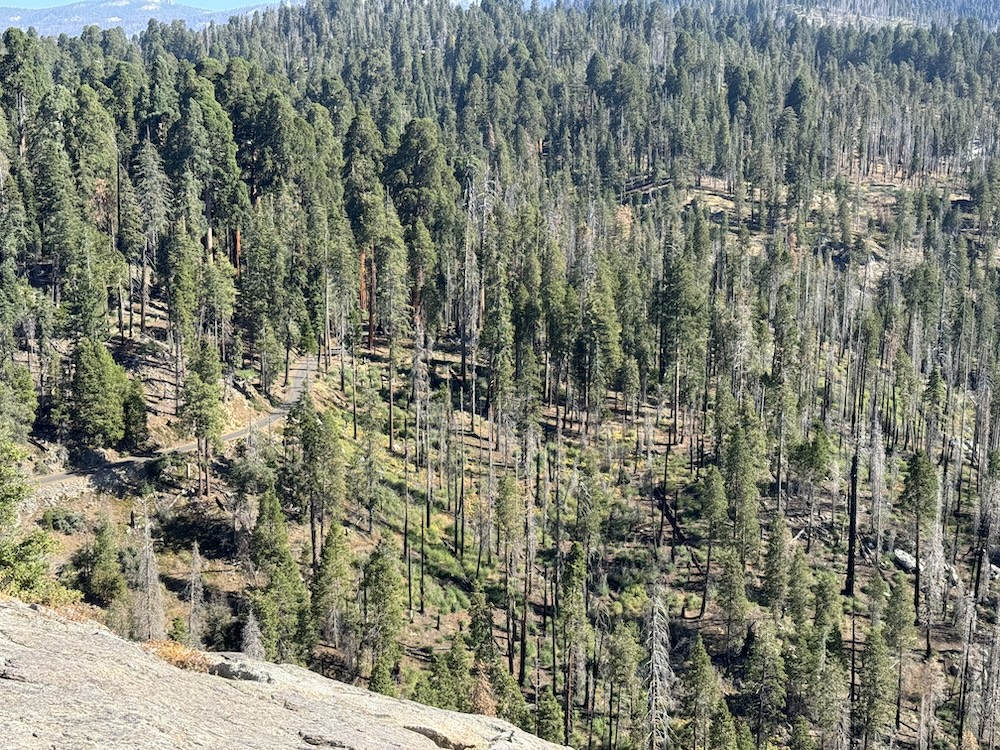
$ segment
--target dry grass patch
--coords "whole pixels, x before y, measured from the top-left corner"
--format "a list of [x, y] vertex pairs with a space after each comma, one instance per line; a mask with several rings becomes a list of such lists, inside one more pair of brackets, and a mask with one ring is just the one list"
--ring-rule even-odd
[[207, 672], [210, 664], [204, 653], [188, 647], [174, 641], [158, 640], [145, 642], [144, 646], [148, 651], [158, 658], [167, 663], [184, 670], [198, 672]]

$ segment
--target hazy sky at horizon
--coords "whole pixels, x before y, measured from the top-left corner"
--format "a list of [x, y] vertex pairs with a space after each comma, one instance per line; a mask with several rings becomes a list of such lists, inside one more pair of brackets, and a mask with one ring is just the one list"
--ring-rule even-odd
[[[250, 5], [256, 4], [256, 0], [173, 0], [178, 4], [213, 11], [232, 10]], [[29, 9], [39, 9], [59, 7], [76, 3], [82, 0], [0, 0], [0, 7], [7, 7]], [[132, 3], [138, 5], [145, 4], [142, 0], [131, 0]]]

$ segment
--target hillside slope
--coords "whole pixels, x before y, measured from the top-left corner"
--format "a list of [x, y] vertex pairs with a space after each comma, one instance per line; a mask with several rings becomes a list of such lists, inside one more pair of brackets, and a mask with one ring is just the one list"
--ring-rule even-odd
[[0, 606], [0, 748], [103, 748], [213, 748], [353, 748], [357, 750], [390, 748], [472, 750], [557, 747], [497, 719], [445, 711], [370, 693], [294, 666], [230, 660], [219, 654], [204, 655], [210, 673], [183, 670], [162, 661], [138, 644], [125, 641], [93, 622], [68, 620], [48, 610], [5, 600]]

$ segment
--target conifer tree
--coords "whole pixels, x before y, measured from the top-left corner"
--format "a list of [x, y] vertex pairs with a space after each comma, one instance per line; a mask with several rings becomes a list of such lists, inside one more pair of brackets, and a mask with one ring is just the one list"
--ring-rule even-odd
[[700, 495], [702, 506], [702, 513], [705, 519], [706, 527], [707, 546], [705, 568], [705, 579], [699, 617], [704, 617], [710, 585], [712, 578], [712, 559], [715, 546], [725, 538], [724, 530], [728, 522], [724, 480], [717, 467], [711, 465], [707, 470], [701, 489]]
[[789, 743], [789, 750], [816, 750], [816, 743], [812, 736], [808, 721], [803, 717], [799, 717], [793, 724], [791, 737]]
[[914, 610], [919, 612], [919, 599], [921, 588], [921, 531], [925, 529], [928, 520], [933, 513], [937, 494], [937, 477], [930, 460], [925, 453], [919, 451], [912, 454], [907, 464], [907, 473], [900, 501], [901, 507], [910, 513], [912, 518], [915, 542], [915, 558], [916, 562], [914, 592]]
[[758, 749], [762, 746], [771, 727], [784, 710], [786, 690], [784, 662], [774, 628], [769, 622], [763, 621], [758, 626], [754, 635], [747, 667], [747, 692], [753, 707], [751, 713], [755, 727], [756, 745]]
[[143, 545], [140, 553], [139, 580], [139, 590], [137, 594], [135, 608], [135, 632], [137, 639], [145, 641], [154, 640], [161, 640], [165, 639], [163, 590], [153, 543], [150, 523], [148, 517], [144, 520]]
[[535, 721], [535, 734], [542, 738], [551, 742], [561, 742], [563, 738], [563, 715], [561, 706], [552, 691], [551, 686], [546, 685], [542, 690]]
[[123, 428], [122, 447], [129, 450], [134, 450], [143, 448], [149, 440], [149, 432], [146, 403], [142, 382], [137, 378], [127, 378], [122, 398], [122, 412]]
[[184, 423], [197, 439], [199, 466], [199, 492], [208, 495], [211, 491], [211, 458], [212, 448], [219, 440], [225, 416], [221, 402], [221, 367], [216, 349], [208, 344], [200, 344], [191, 363], [191, 368], [184, 382], [183, 395], [183, 405], [180, 415]]
[[114, 529], [109, 519], [104, 518], [99, 525], [90, 551], [87, 575], [87, 592], [98, 601], [107, 607], [126, 594], [127, 586], [119, 558], [118, 544]]
[[736, 724], [736, 746], [737, 750], [755, 750], [756, 746], [754, 736], [749, 723], [744, 721], [738, 721]]
[[895, 726], [898, 730], [901, 720], [901, 711], [905, 652], [911, 645], [914, 635], [915, 614], [912, 601], [908, 591], [908, 583], [902, 574], [897, 573], [894, 579], [885, 614], [885, 640], [896, 661], [897, 675], [895, 691], [896, 701]]
[[481, 665], [476, 668], [475, 679], [475, 683], [471, 699], [471, 712], [486, 716], [496, 716], [497, 712], [496, 702], [493, 696], [492, 688], [489, 677], [485, 669]]
[[728, 439], [725, 465], [726, 487], [730, 505], [730, 515], [732, 519], [732, 536], [734, 547], [742, 564], [752, 563], [757, 554], [759, 546], [759, 490], [756, 483], [758, 474], [759, 459], [755, 455], [754, 445], [744, 420], [740, 420], [734, 427]]
[[763, 587], [764, 601], [770, 608], [776, 619], [781, 617], [784, 613], [788, 591], [789, 575], [788, 534], [787, 525], [783, 513], [779, 510], [775, 515], [770, 526], [766, 553], [765, 558]]
[[311, 581], [311, 604], [313, 618], [318, 637], [338, 648], [343, 629], [348, 625], [349, 611], [349, 602], [352, 596], [351, 554], [346, 542], [345, 532], [339, 521], [332, 524], [323, 545], [318, 572]]
[[716, 710], [721, 697], [717, 676], [712, 665], [700, 634], [695, 639], [690, 658], [688, 670], [683, 679], [685, 711], [691, 722], [691, 750], [710, 750], [713, 724], [713, 715]]
[[394, 437], [395, 433], [395, 382], [396, 374], [403, 352], [402, 341], [409, 335], [411, 322], [410, 299], [407, 288], [407, 251], [403, 239], [403, 231], [394, 207], [390, 202], [386, 210], [385, 234], [379, 240], [375, 258], [379, 269], [376, 286], [376, 291], [378, 298], [377, 311], [380, 325], [386, 336], [389, 347], [388, 419], [389, 449], [392, 453], [395, 449]]
[[9, 436], [19, 441], [23, 441], [35, 422], [38, 400], [31, 374], [28, 369], [9, 360], [0, 366], [0, 436], [5, 437]]
[[21, 504], [27, 499], [30, 489], [19, 468], [19, 462], [23, 460], [24, 454], [9, 436], [0, 431], [0, 536], [6, 537], [10, 535], [12, 529], [17, 519]]
[[733, 717], [724, 698], [719, 697], [712, 717], [709, 748], [713, 750], [738, 750], [737, 739], [737, 732]]
[[790, 464], [807, 486], [809, 514], [809, 521], [807, 532], [806, 552], [810, 552], [813, 539], [816, 503], [816, 486], [829, 474], [832, 451], [829, 435], [824, 427], [817, 425], [813, 439], [805, 440], [793, 448], [790, 454]]
[[136, 192], [142, 218], [142, 244], [139, 256], [140, 316], [140, 332], [146, 333], [147, 317], [150, 301], [150, 270], [158, 266], [157, 257], [160, 247], [161, 239], [167, 234], [171, 194], [170, 183], [163, 169], [162, 159], [155, 147], [148, 138], [143, 141], [136, 157], [135, 169], [136, 179]]
[[717, 592], [718, 603], [723, 615], [725, 632], [725, 644], [724, 651], [729, 659], [734, 651], [743, 641], [743, 631], [748, 610], [745, 577], [742, 563], [735, 552], [727, 551], [722, 558], [722, 568]]
[[[4, 426], [0, 424], [0, 592], [27, 601], [49, 602], [54, 604], [75, 601], [75, 595], [51, 578], [49, 557], [56, 544], [41, 530], [25, 534], [18, 533], [16, 522], [21, 505], [28, 499], [31, 490], [20, 468], [24, 454], [4, 432]], [[119, 578], [120, 584], [113, 587], [112, 595], [118, 595], [124, 591], [124, 578]]]
[[622, 732], [621, 721], [623, 704], [625, 707], [626, 728], [631, 727], [633, 710], [629, 707], [635, 706], [641, 694], [639, 682], [640, 663], [643, 657], [637, 630], [634, 625], [618, 622], [607, 638], [607, 656], [606, 673], [608, 693], [608, 713], [607, 720], [609, 736], [621, 736]]
[[795, 543], [788, 574], [787, 595], [787, 610], [796, 628], [800, 629], [806, 624], [808, 615], [810, 595], [812, 587], [812, 576], [802, 546]]
[[365, 640], [372, 652], [372, 670], [369, 685], [370, 689], [387, 694], [394, 693], [394, 682], [393, 673], [400, 657], [399, 632], [403, 623], [402, 579], [398, 564], [398, 552], [387, 538], [383, 538], [369, 558], [364, 569], [364, 616]]
[[288, 538], [284, 515], [273, 490], [269, 490], [260, 498], [260, 509], [251, 544], [252, 559], [266, 582], [254, 591], [252, 602], [260, 628], [267, 659], [300, 664], [308, 654], [313, 639], [307, 591], [292, 553]]
[[582, 645], [586, 636], [586, 603], [585, 598], [586, 576], [586, 561], [582, 543], [574, 541], [566, 558], [561, 580], [560, 603], [558, 618], [562, 655], [563, 718], [564, 722], [563, 743], [569, 743], [573, 731], [574, 711], [573, 700], [579, 686], [575, 683], [581, 658]]
[[493, 632], [493, 608], [486, 599], [481, 587], [477, 584], [472, 593], [469, 610], [470, 617], [469, 636], [470, 645], [473, 650], [476, 662], [491, 665], [496, 659], [496, 645]]
[[119, 443], [125, 435], [125, 426], [123, 410], [123, 397], [127, 382], [123, 369], [115, 363], [107, 349], [97, 341], [84, 338], [76, 346], [72, 386], [73, 424], [88, 445], [109, 446]]
[[647, 669], [648, 721], [648, 734], [650, 738], [650, 747], [659, 750], [667, 750], [671, 742], [670, 736], [672, 716], [676, 705], [676, 678], [670, 662], [670, 637], [666, 593], [658, 589], [651, 595], [647, 642], [648, 660]]
[[488, 675], [491, 692], [495, 706], [496, 715], [520, 727], [530, 729], [532, 724], [529, 710], [523, 694], [515, 678], [502, 664], [497, 658], [489, 669]]
[[867, 750], [870, 743], [879, 743], [882, 736], [888, 728], [891, 720], [891, 675], [887, 645], [880, 628], [875, 628], [870, 631], [866, 640], [860, 676], [859, 693], [856, 709], [858, 730], [862, 738], [863, 748]]
[[246, 617], [241, 636], [241, 652], [251, 659], [262, 660], [266, 659], [266, 652], [264, 647], [263, 638], [256, 616], [252, 608], [248, 608]]
[[385, 191], [380, 178], [384, 156], [384, 144], [370, 113], [362, 108], [352, 123], [345, 142], [344, 185], [344, 205], [353, 230], [355, 242], [359, 251], [361, 279], [359, 308], [368, 312], [368, 349], [373, 348], [376, 319], [376, 286], [378, 275], [376, 246], [386, 234], [387, 221]]

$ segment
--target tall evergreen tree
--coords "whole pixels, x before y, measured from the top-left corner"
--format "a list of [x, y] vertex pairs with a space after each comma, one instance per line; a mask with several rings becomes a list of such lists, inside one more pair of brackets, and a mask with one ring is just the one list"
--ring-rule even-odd
[[389, 694], [395, 693], [393, 674], [397, 667], [401, 654], [400, 644], [398, 639], [403, 620], [402, 579], [398, 566], [398, 552], [390, 541], [383, 539], [372, 553], [364, 567], [364, 617], [365, 639], [372, 652], [372, 669], [368, 687], [374, 691]]
[[251, 543], [251, 556], [264, 582], [255, 589], [252, 598], [253, 610], [259, 623], [266, 655], [271, 660], [302, 663], [308, 655], [312, 640], [312, 631], [307, 588], [300, 574], [290, 546], [284, 515], [274, 491], [269, 491], [260, 497], [260, 508]]

